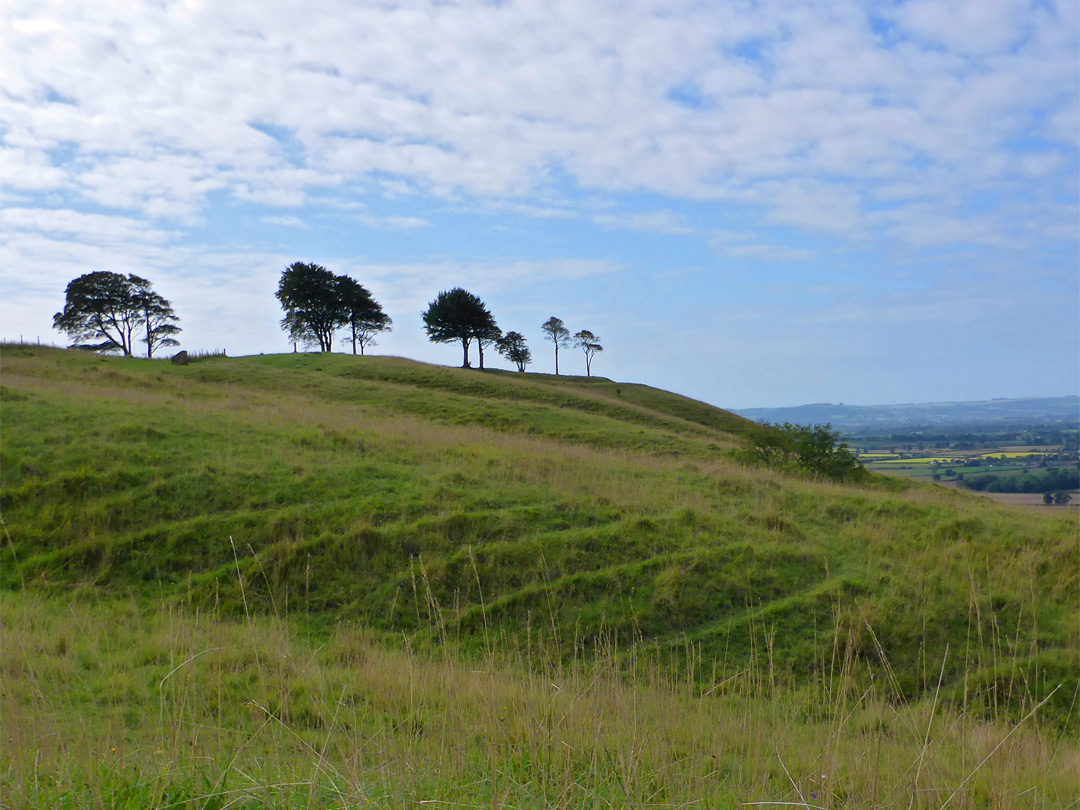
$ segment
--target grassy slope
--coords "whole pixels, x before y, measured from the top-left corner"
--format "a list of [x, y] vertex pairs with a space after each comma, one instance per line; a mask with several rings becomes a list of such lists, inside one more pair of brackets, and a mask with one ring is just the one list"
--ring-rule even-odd
[[1063, 719], [1073, 709], [1079, 644], [1077, 516], [1014, 509], [943, 489], [876, 480], [859, 487], [796, 480], [733, 460], [744, 419], [655, 389], [603, 380], [438, 368], [400, 359], [289, 355], [205, 361], [187, 367], [50, 350], [5, 347], [2, 357], [2, 502], [9, 538], [0, 557], [4, 588], [70, 589], [210, 607], [242, 616], [245, 606], [325, 623], [344, 617], [388, 633], [473, 640], [500, 633], [510, 645], [545, 636], [567, 654], [602, 637], [644, 638], [662, 652], [692, 642], [702, 659], [727, 672], [767, 656], [777, 675], [803, 678], [828, 667], [835, 643], [876, 664], [886, 661], [897, 690], [908, 695], [934, 689], [942, 670], [946, 693], [1028, 704], [1065, 680], [1052, 708]]
[[240, 622], [172, 608], [149, 610], [120, 599], [77, 605], [30, 592], [0, 594], [3, 749], [0, 753], [0, 805], [10, 808], [265, 810], [269, 808], [392, 808], [438, 806], [509, 808], [744, 808], [755, 802], [849, 810], [939, 810], [945, 801], [958, 810], [1060, 810], [1080, 793], [1080, 749], [1059, 730], [1027, 722], [1018, 728], [926, 699], [898, 703], [883, 682], [868, 691], [848, 674], [795, 689], [770, 690], [766, 664], [700, 687], [691, 657], [677, 674], [644, 667], [627, 678], [611, 648], [564, 665], [543, 657], [541, 644], [519, 659], [491, 653], [462, 662], [444, 649], [392, 648], [355, 625], [341, 624], [325, 637], [309, 638], [291, 622], [266, 616]]

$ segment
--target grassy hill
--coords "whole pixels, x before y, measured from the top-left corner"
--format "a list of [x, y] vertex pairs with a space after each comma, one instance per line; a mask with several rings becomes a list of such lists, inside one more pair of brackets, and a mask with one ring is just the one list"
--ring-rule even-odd
[[[759, 697], [788, 686], [824, 689], [836, 681], [878, 689], [886, 701], [926, 700], [1019, 719], [1052, 693], [1039, 715], [1056, 728], [1072, 728], [1077, 715], [1080, 561], [1075, 513], [1016, 509], [939, 488], [872, 477], [856, 485], [807, 480], [743, 462], [738, 451], [750, 423], [733, 414], [653, 388], [607, 380], [442, 368], [401, 359], [308, 354], [208, 359], [185, 366], [40, 348], [4, 346], [1, 356], [3, 545], [0, 578], [7, 599], [42, 598], [46, 604], [127, 604], [139, 614], [164, 609], [190, 615], [273, 617], [329, 644], [344, 625], [361, 625], [380, 644], [405, 641], [411, 648], [451, 647], [468, 658], [500, 651], [557, 670], [603, 653], [617, 672], [633, 679], [645, 665], [691, 681], [702, 695], [742, 673], [756, 672]], [[169, 669], [150, 654], [148, 664], [159, 681]]]
[[528, 631], [586, 645], [605, 633], [647, 639], [665, 647], [693, 641], [706, 657], [736, 665], [752, 653], [755, 633], [769, 638], [775, 662], [795, 674], [813, 668], [824, 641], [841, 632], [871, 659], [883, 651], [907, 695], [934, 685], [946, 643], [956, 656], [945, 668], [967, 671], [958, 648], [993, 669], [997, 652], [987, 639], [1004, 639], [1024, 661], [1049, 667], [1077, 650], [1077, 580], [1059, 574], [1077, 570], [1076, 517], [1011, 510], [940, 489], [877, 481], [858, 487], [793, 479], [736, 462], [734, 452], [748, 423], [730, 413], [647, 387], [603, 380], [441, 368], [401, 359], [302, 354], [209, 360], [184, 367], [53, 350], [8, 348], [3, 352], [3, 509], [11, 540], [4, 553], [3, 583], [110, 591], [242, 610], [242, 595], [254, 610], [357, 620], [387, 632], [475, 637], [487, 626], [516, 638]]

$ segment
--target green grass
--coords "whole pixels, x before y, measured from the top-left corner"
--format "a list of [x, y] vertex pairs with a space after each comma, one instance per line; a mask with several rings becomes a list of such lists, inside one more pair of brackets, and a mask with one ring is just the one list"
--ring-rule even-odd
[[[4, 352], [3, 509], [11, 540], [4, 549], [3, 584], [134, 595], [241, 613], [243, 595], [257, 612], [289, 611], [330, 623], [346, 615], [388, 634], [450, 634], [464, 642], [477, 639], [479, 607], [499, 632], [590, 638], [609, 632], [665, 645], [694, 637], [708, 655], [737, 665], [751, 654], [754, 615], [775, 631], [775, 658], [792, 675], [812, 666], [812, 638], [889, 617], [875, 632], [909, 695], [933, 686], [925, 661], [965, 642], [976, 613], [1012, 628], [1033, 672], [1045, 654], [1077, 648], [1077, 622], [1052, 607], [1076, 599], [1076, 585], [1057, 576], [1062, 566], [1076, 568], [1075, 516], [1031, 515], [935, 488], [898, 489], [885, 478], [854, 487], [793, 479], [734, 461], [743, 419], [656, 390], [605, 381], [445, 369], [399, 359], [306, 355], [219, 359], [185, 367], [56, 351]], [[993, 664], [988, 647], [976, 649], [982, 664]]]
[[[1009, 726], [1050, 696], [1027, 723], [1044, 735], [1075, 734], [1080, 655], [1080, 557], [1075, 510], [1024, 511], [965, 494], [875, 475], [851, 486], [796, 478], [739, 461], [746, 420], [652, 388], [604, 380], [440, 368], [397, 358], [301, 355], [209, 359], [187, 366], [6, 345], [2, 351], [0, 489], [5, 535], [0, 557], [0, 584], [8, 597], [102, 621], [103, 610], [121, 611], [120, 625], [212, 617], [224, 633], [250, 633], [252, 623], [269, 622], [289, 638], [289, 657], [321, 662], [311, 673], [337, 670], [313, 651], [340, 642], [343, 624], [363, 627], [364, 652], [405, 643], [463, 671], [497, 653], [505, 677], [527, 681], [586, 666], [602, 651], [606, 678], [699, 695], [741, 673], [753, 673], [755, 708], [802, 706], [796, 717], [816, 716], [840, 686], [903, 712], [946, 711], [968, 728]], [[71, 657], [50, 647], [79, 641], [52, 623], [37, 634], [48, 642], [30, 672], [40, 694], [19, 716], [31, 724], [68, 713], [106, 744], [112, 731], [147, 753], [127, 727], [161, 702], [152, 685], [210, 640], [130, 662], [125, 649], [155, 647], [148, 639], [98, 639], [83, 656], [98, 668], [74, 667], [72, 703], [58, 701], [41, 671]], [[223, 774], [234, 780], [223, 736], [202, 770], [166, 746], [163, 760], [136, 759], [156, 777], [143, 783], [88, 754], [58, 760], [68, 798], [76, 788], [175, 789], [187, 797], [206, 795]], [[259, 653], [238, 662], [208, 652], [197, 661], [237, 671], [235, 685], [220, 672], [204, 684], [230, 705], [271, 699]], [[302, 782], [299, 791], [341, 790], [310, 771], [312, 753], [302, 747], [257, 783]], [[785, 780], [766, 751], [749, 765], [742, 752], [730, 761], [747, 781], [759, 766], [776, 777], [768, 796], [780, 796]], [[42, 735], [28, 735], [3, 753], [8, 772], [32, 779], [17, 755], [43, 751]], [[496, 770], [529, 785], [519, 748], [498, 748]], [[331, 712], [336, 699], [304, 671], [294, 677], [315, 694], [306, 712]], [[609, 748], [588, 747], [591, 779], [611, 785], [615, 765], [597, 765]], [[239, 715], [210, 722], [203, 707], [194, 727], [252, 730]], [[453, 767], [453, 785], [489, 782], [473, 765]], [[497, 790], [489, 804], [531, 806], [522, 794]], [[461, 762], [490, 762], [482, 738]], [[936, 783], [955, 787], [965, 754]], [[28, 670], [5, 668], [5, 683], [23, 683]], [[279, 714], [290, 734], [309, 721]], [[793, 739], [824, 732], [798, 721]], [[626, 801], [596, 788], [592, 803]], [[386, 806], [401, 806], [403, 794], [388, 788]], [[76, 727], [64, 727], [57, 738], [70, 747]], [[280, 796], [267, 804], [306, 806]], [[672, 782], [655, 796], [675, 796]]]
[[[754, 802], [785, 802], [832, 808], [939, 808], [949, 797], [953, 808], [1062, 808], [1080, 791], [1080, 750], [1064, 733], [1023, 718], [1018, 722], [943, 706], [939, 694], [901, 702], [888, 682], [863, 682], [864, 666], [840, 640], [826, 657], [832, 678], [823, 671], [799, 687], [776, 688], [767, 654], [737, 673], [722, 674], [687, 646], [675, 661], [657, 659], [644, 647], [621, 648], [609, 641], [563, 665], [542, 643], [514, 651], [493, 640], [486, 653], [463, 657], [451, 647], [380, 642], [362, 627], [343, 622], [327, 636], [311, 637], [285, 616], [235, 621], [181, 608], [150, 610], [129, 601], [108, 600], [84, 606], [25, 593], [0, 596], [5, 744], [0, 789], [5, 807], [152, 808], [211, 807], [393, 808], [448, 804], [475, 807], [745, 807]], [[637, 663], [629, 675], [619, 661], [629, 656]]]

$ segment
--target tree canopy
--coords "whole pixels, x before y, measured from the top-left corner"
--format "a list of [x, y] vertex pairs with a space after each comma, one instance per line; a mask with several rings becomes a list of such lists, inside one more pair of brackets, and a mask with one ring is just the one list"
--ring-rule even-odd
[[152, 359], [155, 348], [180, 345], [173, 336], [181, 331], [177, 325], [178, 319], [169, 302], [153, 290], [150, 281], [130, 274], [129, 279], [132, 284], [134, 298], [146, 335], [140, 340], [147, 345], [147, 357]]
[[359, 355], [363, 356], [365, 347], [375, 344], [375, 338], [379, 333], [392, 330], [392, 319], [383, 312], [381, 307], [366, 288], [348, 276], [338, 276], [338, 289], [345, 312], [345, 321], [351, 332], [353, 354], [357, 354], [357, 344], [360, 349]]
[[526, 367], [532, 360], [531, 353], [526, 344], [525, 338], [520, 332], [510, 331], [497, 341], [497, 349], [503, 357], [516, 364], [519, 372], [524, 372]]
[[555, 351], [555, 374], [559, 375], [559, 349], [570, 345], [570, 333], [562, 320], [552, 315], [541, 327], [542, 330], [545, 334], [545, 339], [554, 343]]
[[[451, 343], [460, 341], [463, 349], [463, 368], [470, 368], [469, 349], [471, 343], [475, 338], [480, 344], [494, 342], [501, 335], [492, 315], [480, 298], [461, 288], [454, 288], [448, 291], [441, 292], [422, 314], [425, 330], [431, 342]], [[480, 350], [480, 368], [483, 368], [482, 344]]]
[[286, 314], [281, 323], [283, 329], [288, 331], [291, 339], [310, 345], [318, 345], [321, 352], [332, 351], [333, 333], [344, 324], [344, 314], [339, 295], [338, 284], [335, 275], [321, 265], [296, 262], [287, 267], [282, 273], [276, 295]]
[[73, 346], [107, 353], [117, 351], [126, 356], [132, 356], [135, 330], [145, 327], [145, 336], [141, 341], [147, 344], [147, 356], [151, 357], [156, 347], [178, 344], [172, 336], [179, 333], [178, 319], [169, 302], [154, 291], [149, 281], [133, 274], [126, 276], [108, 271], [95, 271], [76, 278], [67, 285], [64, 310], [54, 315], [53, 324], [56, 329], [67, 334], [75, 341]]
[[473, 335], [477, 345], [479, 361], [478, 366], [480, 370], [484, 370], [484, 347], [493, 344], [498, 345], [498, 341], [503, 337], [501, 330], [492, 319], [491, 322], [482, 324], [475, 330]]
[[372, 345], [377, 334], [390, 329], [392, 322], [366, 288], [347, 275], [336, 275], [323, 266], [309, 263], [295, 262], [283, 271], [276, 295], [286, 314], [281, 323], [292, 339], [310, 345], [317, 345], [322, 352], [332, 352], [334, 332], [345, 327], [350, 327], [354, 354], [358, 343], [362, 354], [365, 346]]
[[574, 345], [582, 349], [585, 355], [587, 367], [587, 376], [591, 376], [591, 362], [597, 353], [602, 352], [603, 348], [599, 342], [600, 338], [589, 330], [581, 330], [574, 335]]
[[965, 488], [978, 491], [1009, 493], [1043, 493], [1069, 490], [1080, 486], [1080, 471], [1075, 467], [1060, 467], [1030, 474], [1025, 470], [1022, 474], [1006, 475], [985, 474], [981, 475], [968, 475], [962, 484]]

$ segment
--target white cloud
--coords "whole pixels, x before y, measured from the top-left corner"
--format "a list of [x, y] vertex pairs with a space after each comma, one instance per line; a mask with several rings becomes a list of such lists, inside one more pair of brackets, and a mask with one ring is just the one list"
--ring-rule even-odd
[[296, 216], [268, 216], [261, 218], [261, 221], [271, 225], [275, 225], [288, 228], [308, 229], [308, 225], [306, 221]]
[[430, 223], [422, 218], [403, 216], [385, 216], [357, 215], [356, 220], [367, 226], [375, 229], [398, 230], [408, 230], [427, 227]]
[[14, 190], [23, 191], [42, 191], [62, 188], [69, 180], [68, 173], [62, 169], [52, 166], [47, 155], [42, 150], [15, 148], [0, 148], [0, 188], [8, 195]]
[[895, 20], [906, 29], [932, 43], [972, 55], [995, 52], [1012, 47], [1026, 37], [1033, 22], [1047, 12], [1029, 0], [954, 0], [948, 3], [941, 3], [934, 0], [910, 0], [898, 6], [894, 13]]
[[[42, 151], [11, 151], [9, 182], [23, 188], [61, 188], [96, 203], [157, 217], [196, 218], [214, 191], [272, 206], [301, 206], [311, 189], [375, 179], [387, 193], [519, 198], [553, 183], [556, 170], [601, 193], [640, 190], [689, 199], [756, 200], [773, 220], [817, 231], [860, 216], [876, 187], [910, 175], [912, 158], [924, 161], [947, 193], [932, 215], [955, 215], [957, 188], [966, 194], [1008, 186], [1012, 152], [1037, 167], [1042, 149], [1016, 145], [1026, 137], [1075, 145], [1075, 14], [1067, 2], [1050, 9], [1015, 0], [970, 0], [952, 5], [920, 0], [882, 11], [854, 3], [774, 1], [758, 6], [592, 2], [414, 3], [407, 6], [316, 4], [302, 8], [274, 3], [182, 4], [13, 2], [6, 9], [3, 117], [29, 142], [73, 145], [74, 159], [52, 162]], [[887, 35], [874, 29], [871, 13], [884, 13], [895, 28]], [[802, 178], [795, 193], [777, 179], [793, 174]], [[672, 100], [676, 88], [689, 88], [690, 102]]]
[[366, 283], [365, 279], [381, 284], [395, 297], [402, 300], [416, 301], [433, 297], [437, 291], [457, 286], [476, 287], [476, 292], [482, 295], [511, 292], [536, 284], [553, 284], [579, 281], [616, 272], [619, 266], [610, 261], [581, 259], [524, 260], [518, 259], [478, 262], [447, 261], [382, 264], [362, 263], [350, 258], [342, 258], [333, 262], [335, 266]]
[[791, 248], [761, 244], [740, 244], [730, 245], [718, 244], [714, 242], [712, 245], [718, 254], [735, 258], [750, 258], [774, 261], [803, 261], [813, 258], [815, 254], [812, 250]]
[[756, 241], [753, 234], [737, 232], [721, 229], [715, 229], [710, 232], [707, 242], [710, 248], [718, 255], [736, 258], [751, 258], [772, 261], [780, 261], [784, 262], [809, 260], [815, 256], [814, 252], [808, 249], [766, 244]]
[[161, 243], [174, 238], [179, 234], [151, 227], [141, 220], [116, 216], [84, 213], [72, 210], [31, 208], [0, 208], [0, 228], [13, 233], [27, 231], [72, 236], [80, 240], [101, 243], [126, 243], [130, 242]]
[[627, 214], [613, 213], [596, 214], [591, 217], [592, 221], [605, 227], [673, 235], [696, 236], [701, 235], [701, 230], [692, 226], [682, 217], [669, 211], [653, 211], [644, 213], [631, 213]]

